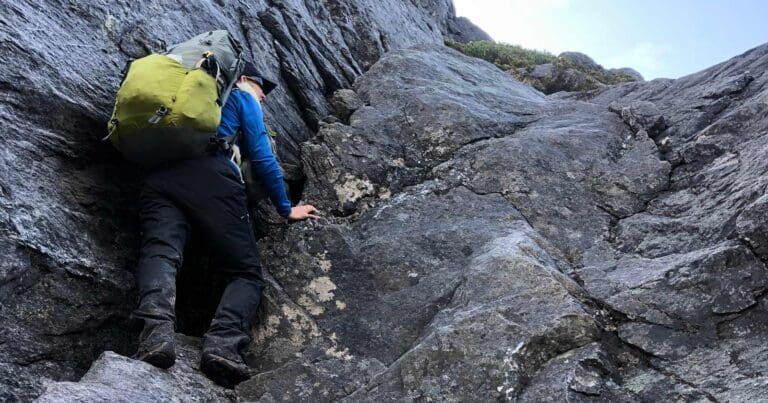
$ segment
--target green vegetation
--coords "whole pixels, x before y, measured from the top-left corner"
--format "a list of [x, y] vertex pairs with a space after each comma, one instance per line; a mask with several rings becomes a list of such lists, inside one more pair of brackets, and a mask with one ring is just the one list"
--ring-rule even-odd
[[455, 42], [445, 43], [449, 46], [469, 56], [476, 57], [491, 62], [501, 69], [506, 71], [514, 68], [527, 68], [531, 69], [536, 65], [555, 62], [557, 57], [547, 51], [530, 50], [517, 45], [513, 45], [494, 41], [475, 41], [464, 44]]
[[554, 64], [561, 71], [571, 68], [586, 74], [601, 83], [610, 85], [613, 84], [618, 84], [624, 82], [635, 81], [635, 78], [629, 75], [613, 73], [606, 70], [598, 66], [598, 68], [589, 68], [572, 63], [569, 59], [558, 57]]
[[[547, 94], [562, 91], [579, 91], [595, 89], [602, 84], [610, 85], [624, 82], [635, 81], [635, 78], [629, 75], [609, 72], [598, 65], [582, 65], [575, 63], [567, 57], [559, 57], [545, 51], [527, 49], [520, 46], [492, 41], [477, 41], [464, 44], [448, 41], [446, 45], [467, 55], [485, 60], [495, 65], [502, 70], [508, 71], [517, 79], [534, 87]], [[534, 66], [551, 63], [552, 67], [550, 74], [531, 76]]]

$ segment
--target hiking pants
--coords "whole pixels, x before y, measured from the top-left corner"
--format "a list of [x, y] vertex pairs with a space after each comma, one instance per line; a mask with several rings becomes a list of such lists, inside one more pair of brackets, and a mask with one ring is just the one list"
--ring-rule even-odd
[[228, 282], [211, 325], [205, 336], [208, 341], [232, 353], [247, 345], [250, 340], [248, 334], [256, 314], [264, 284], [257, 256], [256, 242], [249, 220], [245, 188], [224, 152], [217, 151], [203, 157], [164, 165], [151, 171], [144, 182], [140, 198], [140, 210], [142, 238], [140, 257], [136, 274], [140, 302], [133, 314], [134, 318], [142, 320], [145, 327], [171, 324], [175, 321], [174, 306], [176, 291], [176, 273], [182, 264], [184, 247], [190, 234], [191, 224], [205, 232], [215, 262], [227, 277]]

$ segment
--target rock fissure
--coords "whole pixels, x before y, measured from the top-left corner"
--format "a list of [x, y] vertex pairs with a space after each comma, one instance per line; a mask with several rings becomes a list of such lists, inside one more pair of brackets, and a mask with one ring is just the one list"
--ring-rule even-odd
[[716, 403], [722, 403], [715, 396], [703, 389], [698, 385], [689, 381], [682, 377], [677, 374], [667, 370], [657, 365], [655, 365], [649, 360], [646, 364], [650, 367], [668, 377], [673, 379], [677, 382], [681, 383], [692, 388], [697, 392], [702, 394], [708, 398], [711, 402]]
[[482, 196], [491, 195], [495, 194], [500, 196], [506, 200], [520, 215], [528, 226], [530, 228], [535, 231], [536, 229], [523, 212], [509, 199], [509, 195], [502, 192], [481, 192], [473, 188], [473, 187], [462, 184], [463, 185], [456, 186], [466, 189], [471, 192], [477, 195]]

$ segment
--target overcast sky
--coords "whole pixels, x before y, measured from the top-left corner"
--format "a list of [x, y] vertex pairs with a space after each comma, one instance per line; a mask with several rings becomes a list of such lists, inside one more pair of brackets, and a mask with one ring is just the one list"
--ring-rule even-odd
[[468, 17], [496, 40], [549, 51], [555, 54], [565, 51], [579, 51], [587, 54], [607, 68], [631, 67], [639, 71], [647, 79], [662, 77], [674, 78], [693, 73], [718, 63], [768, 41], [768, 0], [510, 0], [454, 0], [457, 14]]

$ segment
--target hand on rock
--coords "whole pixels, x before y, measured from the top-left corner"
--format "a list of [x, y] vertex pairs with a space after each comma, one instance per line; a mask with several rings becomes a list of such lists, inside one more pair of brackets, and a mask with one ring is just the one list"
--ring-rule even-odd
[[320, 216], [316, 214], [318, 211], [314, 206], [310, 205], [300, 205], [292, 208], [290, 214], [287, 218], [291, 221], [299, 221], [307, 219], [307, 218], [316, 219], [320, 218]]

